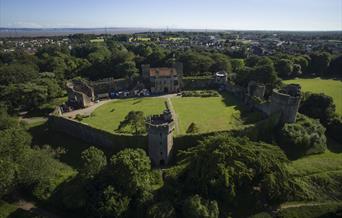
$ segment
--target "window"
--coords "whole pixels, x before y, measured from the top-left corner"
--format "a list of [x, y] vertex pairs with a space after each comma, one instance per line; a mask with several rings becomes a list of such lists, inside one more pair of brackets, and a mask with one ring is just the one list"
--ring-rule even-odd
[[177, 86], [178, 84], [178, 80], [174, 80], [174, 85]]

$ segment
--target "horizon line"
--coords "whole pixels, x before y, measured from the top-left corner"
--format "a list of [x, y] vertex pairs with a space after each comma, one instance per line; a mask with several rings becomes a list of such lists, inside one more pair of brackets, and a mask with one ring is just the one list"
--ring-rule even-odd
[[43, 30], [64, 29], [81, 29], [79, 30], [85, 29], [83, 30], [92, 29], [134, 29], [159, 30], [177, 30], [184, 31], [189, 30], [210, 31], [210, 32], [217, 31], [255, 31], [276, 32], [342, 32], [342, 29], [338, 30], [337, 29], [333, 30], [303, 30], [281, 29], [240, 29], [218, 28], [195, 28], [175, 27], [171, 28], [167, 27], [1, 27], [0, 25], [0, 29], [10, 29], [8, 30], [23, 29]]

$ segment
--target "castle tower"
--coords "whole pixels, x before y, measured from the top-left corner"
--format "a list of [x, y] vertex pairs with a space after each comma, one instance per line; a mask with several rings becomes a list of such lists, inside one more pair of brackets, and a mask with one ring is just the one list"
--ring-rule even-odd
[[281, 122], [284, 123], [292, 123], [296, 122], [296, 116], [299, 108], [301, 97], [301, 89], [300, 85], [294, 84], [290, 84], [280, 90], [273, 90], [271, 97], [270, 110], [270, 114], [281, 111], [280, 112], [282, 113]]
[[248, 84], [248, 95], [252, 97], [256, 97], [262, 99], [264, 98], [265, 92], [266, 89], [264, 84], [260, 84], [254, 81], [250, 81]]
[[153, 164], [156, 166], [162, 166], [168, 164], [168, 163], [173, 145], [173, 139], [174, 123], [171, 112], [169, 110], [165, 110], [162, 115], [153, 115], [147, 119], [148, 133], [148, 152]]

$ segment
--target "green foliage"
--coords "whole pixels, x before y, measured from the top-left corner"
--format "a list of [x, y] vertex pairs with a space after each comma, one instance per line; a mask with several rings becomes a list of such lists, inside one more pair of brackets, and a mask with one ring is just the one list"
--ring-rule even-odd
[[291, 60], [285, 59], [280, 59], [275, 65], [276, 70], [281, 77], [286, 77], [291, 75], [293, 71], [293, 62]]
[[98, 211], [101, 215], [101, 217], [126, 217], [125, 214], [129, 208], [129, 204], [130, 200], [128, 197], [124, 196], [117, 192], [115, 190], [112, 186], [107, 186], [104, 190], [102, 194], [101, 199], [98, 203]]
[[80, 172], [83, 177], [88, 178], [93, 178], [106, 166], [107, 162], [107, 161], [106, 157], [103, 151], [92, 146], [85, 150], [81, 153], [81, 157], [83, 164], [83, 165]]
[[111, 165], [111, 174], [112, 174], [116, 184], [120, 189], [118, 190], [123, 190], [130, 195], [135, 195], [140, 191], [147, 190], [151, 190], [151, 162], [149, 158], [143, 150], [139, 149], [125, 149], [112, 157], [110, 161]]
[[189, 126], [186, 132], [188, 134], [198, 133], [199, 131], [199, 130], [196, 124], [192, 122]]
[[342, 74], [341, 70], [342, 68], [342, 55], [340, 55], [336, 57], [331, 61], [329, 68], [329, 73], [339, 76], [341, 76]]
[[203, 90], [199, 91], [182, 91], [182, 97], [218, 97], [219, 95], [220, 94], [216, 91], [212, 90]]
[[325, 128], [320, 124], [318, 120], [315, 120], [305, 116], [305, 115], [298, 114], [296, 123], [289, 124], [289, 122], [283, 126], [279, 132], [279, 136], [278, 141], [280, 145], [291, 158], [297, 158], [304, 155], [321, 153], [325, 151], [327, 147], [327, 144], [325, 134]]
[[147, 210], [147, 217], [152, 218], [177, 218], [175, 209], [173, 206], [169, 201], [164, 201], [166, 202], [160, 202], [153, 205]]
[[336, 115], [332, 118], [331, 118], [327, 126], [327, 134], [331, 137], [337, 141], [342, 145], [342, 133], [341, 135], [342, 129], [342, 117], [337, 115]]
[[30, 81], [38, 77], [38, 71], [37, 66], [26, 64], [11, 64], [9, 65], [2, 65], [0, 68], [0, 84], [3, 85], [7, 85], [17, 83], [22, 83]]
[[310, 206], [312, 205], [306, 206], [296, 207], [284, 209], [280, 211], [277, 215], [277, 217], [282, 218], [307, 218], [318, 217], [323, 218], [340, 217], [342, 212], [342, 207], [341, 203], [330, 203], [325, 204], [317, 205]]
[[117, 130], [118, 132], [125, 133], [123, 132], [129, 133], [131, 129], [135, 135], [146, 133], [146, 126], [145, 121], [144, 112], [140, 111], [130, 111], [127, 115], [124, 120], [120, 122], [120, 124]]
[[75, 171], [70, 167], [64, 164], [53, 158], [51, 151], [44, 149], [30, 149], [29, 153], [23, 162], [24, 166], [20, 171], [20, 175], [22, 183], [30, 190], [32, 190], [32, 195], [36, 198], [40, 200], [45, 200], [49, 198], [53, 194], [55, 190], [59, 185], [75, 175]]
[[309, 66], [309, 70], [312, 74], [323, 75], [328, 73], [328, 68], [331, 60], [331, 56], [330, 54], [326, 52], [321, 52], [323, 53], [314, 53], [310, 55], [311, 60]]
[[288, 172], [285, 166], [287, 162], [287, 158], [279, 148], [267, 144], [249, 141], [247, 138], [235, 138], [228, 135], [218, 135], [206, 138], [197, 146], [181, 153], [183, 160], [179, 163], [184, 166], [177, 174], [176, 180], [179, 188], [185, 193], [195, 193], [199, 194], [205, 198], [216, 200], [220, 206], [220, 213], [227, 211], [229, 207], [238, 207], [242, 205], [248, 205], [252, 208], [261, 203], [262, 199], [271, 204], [287, 199], [291, 189]]
[[301, 103], [299, 110], [300, 113], [305, 114], [305, 115], [315, 119], [319, 119], [322, 124], [327, 124], [334, 114], [336, 109], [336, 107], [333, 101], [332, 97], [326, 95], [322, 93], [320, 94], [310, 93], [304, 94], [305, 98]]
[[184, 204], [183, 207], [183, 215], [184, 217], [195, 218], [218, 218], [219, 216], [219, 210], [218, 205], [216, 201], [212, 201], [206, 200], [202, 198], [198, 195], [194, 195], [186, 199]]

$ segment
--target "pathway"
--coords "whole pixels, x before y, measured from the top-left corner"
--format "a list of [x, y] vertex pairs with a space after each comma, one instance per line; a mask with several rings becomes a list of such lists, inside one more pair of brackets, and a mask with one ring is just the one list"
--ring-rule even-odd
[[[69, 112], [63, 113], [63, 116], [66, 117], [71, 118], [75, 118], [77, 114], [79, 114], [83, 116], [90, 116], [93, 111], [104, 104], [110, 102], [118, 100], [119, 99], [107, 99], [109, 100], [104, 100], [97, 103], [93, 103], [95, 104], [91, 106], [86, 108], [76, 110]], [[168, 94], [166, 95], [156, 96], [152, 96], [152, 98], [168, 98], [166, 99], [172, 98], [178, 96], [175, 94]]]
[[167, 100], [169, 108], [170, 111], [173, 117], [175, 125], [176, 134], [179, 134], [180, 132], [178, 118], [177, 114], [176, 114], [171, 100], [169, 96], [167, 99]]
[[104, 104], [113, 101], [117, 100], [115, 99], [110, 99], [108, 100], [104, 100], [94, 104], [94, 105], [91, 106], [86, 108], [76, 110], [69, 112], [63, 113], [63, 115], [64, 117], [75, 118], [77, 114], [79, 114], [83, 116], [90, 116], [93, 111]]

